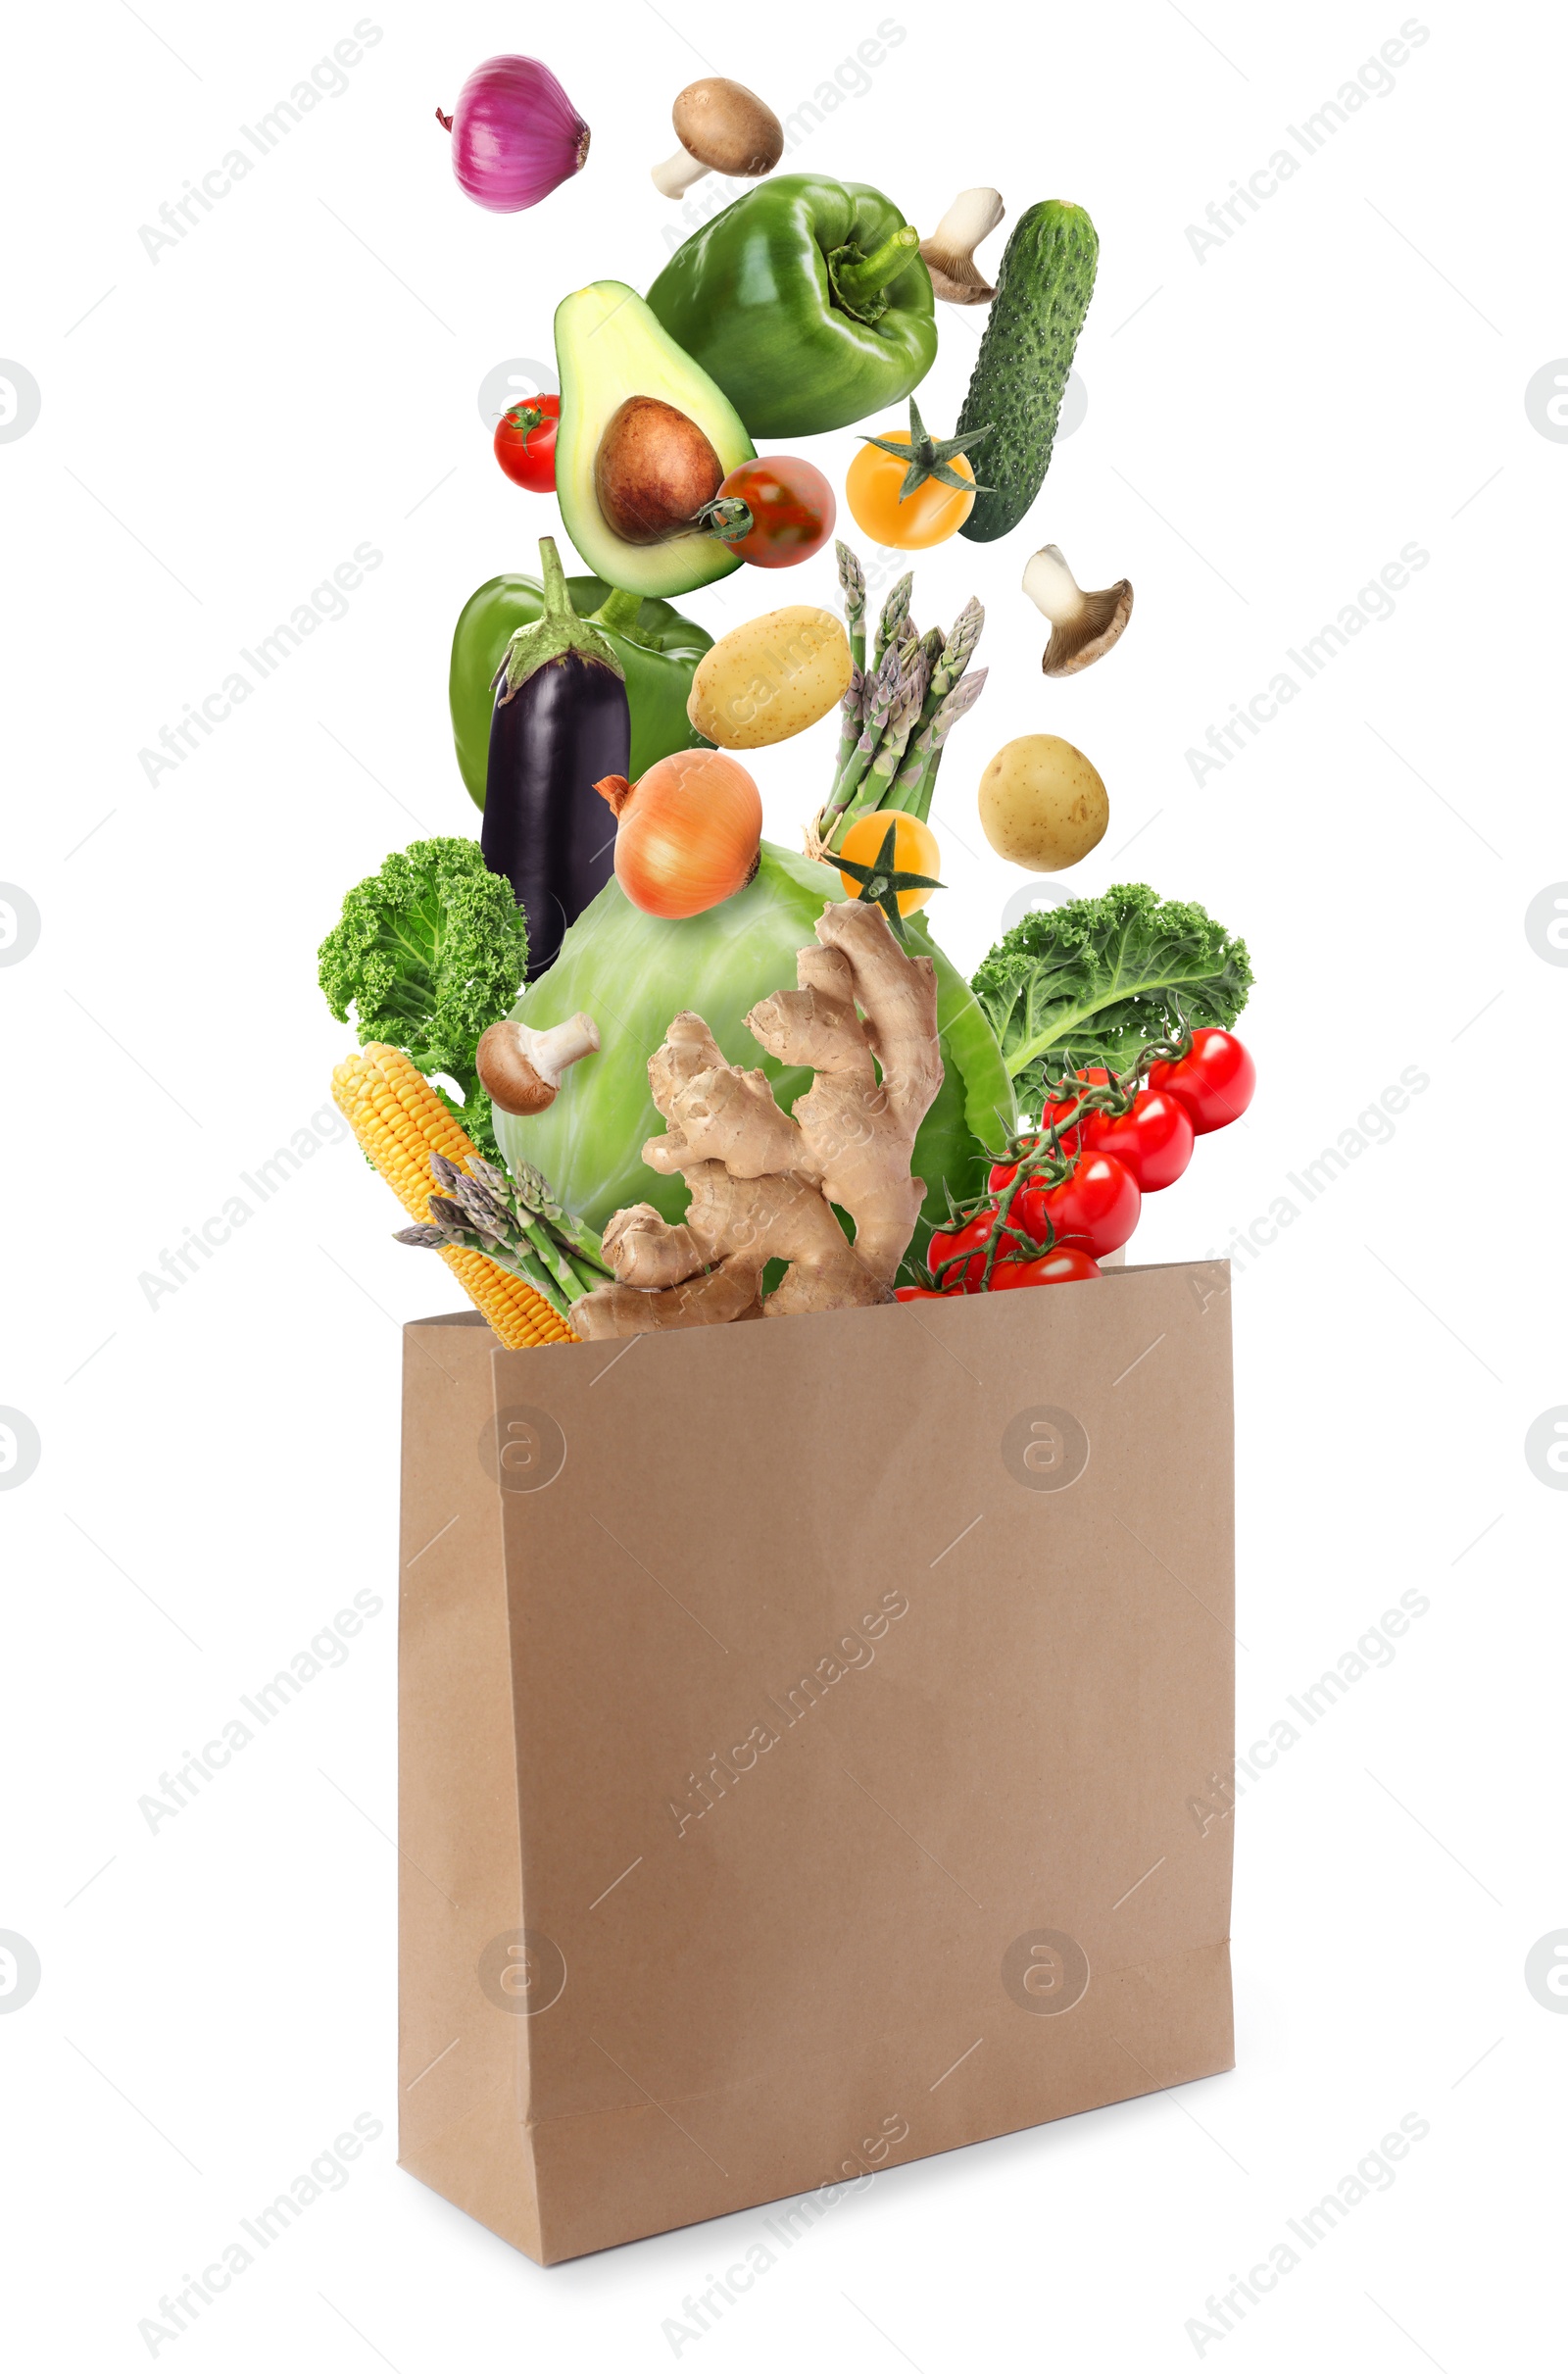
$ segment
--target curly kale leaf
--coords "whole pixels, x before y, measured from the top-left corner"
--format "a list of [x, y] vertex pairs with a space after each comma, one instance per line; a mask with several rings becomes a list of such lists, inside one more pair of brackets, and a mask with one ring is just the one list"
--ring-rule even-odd
[[982, 963], [971, 984], [993, 1024], [1021, 1103], [1040, 1110], [1046, 1076], [1093, 1063], [1125, 1069], [1142, 1045], [1168, 1034], [1183, 1016], [1192, 1027], [1234, 1025], [1253, 979], [1247, 949], [1198, 904], [1163, 900], [1148, 884], [1115, 885], [1102, 895], [1032, 913], [1010, 930]]
[[478, 1081], [473, 1062], [477, 1041], [487, 1027], [508, 1013], [520, 991], [527, 964], [527, 928], [508, 881], [490, 872], [474, 840], [441, 836], [389, 855], [378, 871], [348, 891], [340, 919], [318, 950], [320, 986], [337, 1020], [353, 1018], [361, 1045], [376, 1040], [402, 1049], [422, 1073], [448, 1075], [464, 1092], [461, 1107], [440, 1087], [437, 1092], [487, 1160], [500, 1163], [488, 1098]]

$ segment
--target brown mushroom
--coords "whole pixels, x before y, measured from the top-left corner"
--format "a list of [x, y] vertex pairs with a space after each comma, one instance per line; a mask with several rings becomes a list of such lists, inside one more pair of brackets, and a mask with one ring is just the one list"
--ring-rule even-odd
[[1059, 548], [1052, 543], [1038, 551], [1027, 564], [1022, 580], [1023, 590], [1052, 623], [1052, 634], [1041, 664], [1047, 676], [1063, 677], [1081, 671], [1106, 653], [1120, 637], [1130, 618], [1134, 598], [1131, 582], [1124, 578], [1105, 590], [1088, 593], [1079, 588]]
[[773, 170], [783, 154], [784, 129], [773, 112], [748, 88], [724, 76], [709, 76], [690, 83], [676, 96], [671, 113], [672, 126], [681, 145], [674, 155], [652, 170], [652, 180], [662, 195], [674, 200], [710, 170], [731, 177], [757, 177]]
[[491, 1025], [479, 1039], [474, 1062], [480, 1082], [499, 1111], [519, 1117], [535, 1115], [548, 1108], [556, 1098], [564, 1071], [582, 1057], [600, 1050], [598, 1027], [586, 1013], [578, 1013], [566, 1021], [541, 1031], [510, 1018]]
[[920, 243], [919, 252], [930, 272], [934, 296], [943, 301], [964, 305], [989, 303], [997, 292], [974, 264], [974, 250], [1004, 219], [1005, 209], [998, 191], [988, 188], [972, 188], [959, 193], [931, 235]]

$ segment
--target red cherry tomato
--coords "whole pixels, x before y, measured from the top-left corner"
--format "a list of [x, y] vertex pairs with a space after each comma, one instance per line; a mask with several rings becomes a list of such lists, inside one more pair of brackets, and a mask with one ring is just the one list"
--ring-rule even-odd
[[1100, 1277], [1099, 1263], [1079, 1247], [1060, 1243], [1045, 1255], [1026, 1260], [999, 1261], [994, 1266], [991, 1283], [992, 1290], [997, 1291], [1062, 1282], [1074, 1282]]
[[1143, 1195], [1164, 1189], [1181, 1176], [1191, 1161], [1195, 1139], [1194, 1124], [1184, 1104], [1170, 1090], [1145, 1089], [1138, 1092], [1128, 1113], [1118, 1117], [1102, 1112], [1092, 1114], [1083, 1131], [1087, 1148], [1116, 1157], [1130, 1171]]
[[[984, 1274], [986, 1255], [999, 1215], [995, 1208], [980, 1212], [956, 1231], [933, 1231], [927, 1257], [929, 1268], [945, 1293], [978, 1291]], [[998, 1259], [1022, 1253], [1025, 1249], [1010, 1231], [1002, 1238]], [[942, 1267], [952, 1257], [953, 1266]]]
[[[1071, 1112], [1078, 1102], [1077, 1094], [1070, 1092], [1064, 1096], [1054, 1099], [1044, 1112], [1042, 1131], [1031, 1137], [1028, 1142], [1031, 1149], [1038, 1148], [1051, 1124]], [[1012, 1180], [1016, 1165], [1009, 1162], [999, 1162], [991, 1167], [989, 1182], [992, 1192], [1000, 1195]], [[1070, 1157], [1080, 1151], [1081, 1131], [1079, 1127], [1061, 1130], [1058, 1143], [1061, 1153]], [[1103, 1067], [1094, 1067], [1075, 1075], [1087, 1084], [1102, 1085], [1110, 1075]]]
[[512, 407], [499, 420], [493, 441], [496, 458], [505, 473], [520, 486], [535, 493], [552, 493], [556, 486], [556, 439], [560, 409], [559, 394], [538, 394]]
[[1057, 1241], [1080, 1244], [1098, 1259], [1124, 1246], [1138, 1225], [1142, 1198], [1134, 1176], [1119, 1160], [1108, 1154], [1091, 1151], [1080, 1157], [1066, 1179], [1058, 1187], [1025, 1186], [1014, 1199], [1011, 1214], [1023, 1230], [1038, 1241], [1046, 1238], [1048, 1219]]
[[1247, 1111], [1256, 1086], [1255, 1064], [1243, 1044], [1227, 1030], [1203, 1027], [1194, 1033], [1191, 1053], [1179, 1063], [1154, 1064], [1149, 1075], [1149, 1087], [1168, 1091], [1186, 1108], [1196, 1134], [1205, 1134], [1232, 1123]]
[[895, 1289], [895, 1299], [906, 1302], [921, 1299], [946, 1299], [938, 1289], [915, 1286], [903, 1286]]
[[752, 514], [752, 529], [739, 539], [723, 538], [727, 548], [752, 565], [766, 569], [789, 567], [814, 556], [832, 535], [836, 519], [835, 497], [828, 479], [811, 464], [796, 457], [776, 456], [750, 461], [730, 472], [722, 482], [717, 500], [733, 499], [744, 503]]

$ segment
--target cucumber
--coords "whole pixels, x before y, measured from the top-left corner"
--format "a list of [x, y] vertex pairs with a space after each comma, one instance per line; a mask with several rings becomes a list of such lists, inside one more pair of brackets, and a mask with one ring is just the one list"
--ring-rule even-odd
[[991, 541], [1010, 531], [1030, 509], [1049, 469], [1062, 395], [1095, 281], [1100, 242], [1086, 211], [1068, 202], [1048, 201], [1033, 205], [1019, 220], [1007, 243], [997, 277], [997, 291], [956, 433], [991, 426], [991, 434], [970, 451], [976, 476], [990, 491], [979, 494], [959, 532], [973, 541]]

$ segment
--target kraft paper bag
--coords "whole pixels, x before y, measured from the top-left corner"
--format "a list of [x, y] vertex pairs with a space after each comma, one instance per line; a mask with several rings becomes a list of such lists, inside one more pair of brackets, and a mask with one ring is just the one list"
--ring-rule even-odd
[[535, 2259], [548, 2263], [1230, 2068], [1230, 1825], [1193, 1817], [1233, 1757], [1232, 1387], [1226, 1264], [1125, 1268], [1090, 1283], [506, 1353], [474, 1313], [406, 1329], [401, 1620], [401, 2164]]

